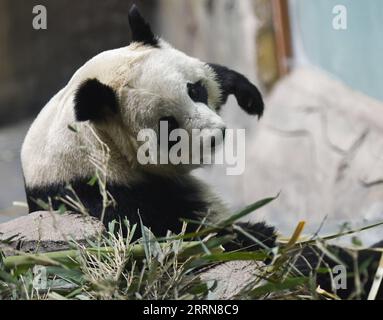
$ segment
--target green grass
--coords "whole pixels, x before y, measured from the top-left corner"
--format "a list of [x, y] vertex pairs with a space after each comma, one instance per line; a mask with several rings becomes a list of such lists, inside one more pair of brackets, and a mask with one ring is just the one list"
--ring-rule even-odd
[[[124, 300], [169, 299], [206, 299], [211, 291], [217, 286], [217, 282], [204, 280], [201, 276], [201, 269], [232, 261], [254, 261], [254, 277], [238, 292], [233, 293], [232, 299], [339, 299], [336, 295], [317, 289], [315, 283], [315, 270], [308, 276], [304, 276], [294, 269], [294, 262], [301, 253], [304, 246], [319, 245], [327, 255], [324, 239], [299, 240], [305, 223], [298, 224], [295, 232], [289, 240], [276, 247], [252, 252], [246, 251], [224, 252], [222, 246], [235, 237], [234, 233], [221, 237], [214, 236], [220, 229], [235, 230], [235, 223], [240, 219], [274, 200], [274, 197], [257, 202], [214, 226], [201, 224], [198, 231], [194, 233], [169, 234], [166, 238], [157, 239], [148, 229], [141, 225], [142, 234], [140, 240], [132, 241], [138, 229], [136, 225], [132, 226], [125, 220], [129, 235], [124, 239], [117, 223], [111, 223], [108, 233], [95, 240], [88, 240], [87, 246], [71, 243], [71, 250], [42, 254], [21, 254], [6, 257], [0, 251], [0, 299], [120, 299]], [[347, 234], [351, 234], [361, 230], [355, 230], [325, 237], [331, 239]], [[364, 227], [363, 230], [377, 226]], [[267, 259], [272, 262], [265, 265]]]

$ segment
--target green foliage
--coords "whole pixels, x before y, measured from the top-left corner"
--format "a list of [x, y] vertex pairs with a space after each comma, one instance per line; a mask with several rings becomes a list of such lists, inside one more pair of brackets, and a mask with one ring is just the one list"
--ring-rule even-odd
[[[98, 239], [88, 240], [86, 246], [71, 242], [71, 250], [41, 254], [29, 254], [21, 253], [16, 256], [5, 256], [0, 250], [0, 299], [119, 299], [123, 300], [164, 299], [206, 299], [217, 286], [217, 282], [204, 280], [200, 275], [203, 268], [233, 261], [254, 261], [254, 276], [242, 290], [231, 297], [233, 299], [314, 299], [318, 298], [337, 299], [334, 295], [324, 292], [319, 294], [315, 287], [314, 274], [310, 277], [300, 274], [294, 269], [293, 264], [302, 251], [303, 246], [315, 245], [325, 254], [331, 256], [322, 240], [314, 239], [298, 241], [305, 223], [299, 224], [295, 233], [287, 244], [280, 243], [279, 247], [251, 252], [247, 251], [225, 252], [222, 246], [233, 239], [237, 221], [274, 200], [270, 198], [255, 203], [220, 223], [213, 225], [200, 222], [198, 230], [193, 233], [170, 234], [165, 238], [158, 238], [141, 223], [141, 238], [136, 241], [132, 240], [138, 229], [136, 225], [131, 226], [125, 221], [128, 233], [124, 239], [119, 223], [114, 222], [109, 225], [109, 232]], [[215, 234], [222, 229], [227, 229], [225, 237], [219, 237]], [[357, 231], [348, 230], [338, 235], [351, 234]], [[327, 239], [335, 239], [337, 235], [329, 235]], [[13, 239], [6, 239], [6, 244], [11, 244]], [[373, 225], [360, 229], [367, 230]], [[198, 221], [187, 221], [192, 224]]]

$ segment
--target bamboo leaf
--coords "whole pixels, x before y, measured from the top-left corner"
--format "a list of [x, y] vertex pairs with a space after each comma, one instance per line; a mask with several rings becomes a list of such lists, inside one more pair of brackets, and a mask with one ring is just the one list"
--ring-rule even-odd
[[[79, 250], [65, 250], [67, 251], [62, 251], [39, 254], [26, 254], [15, 256], [11, 256], [4, 258], [3, 263], [6, 270], [17, 270], [22, 273], [36, 265], [49, 266], [53, 266], [65, 268], [75, 268], [79, 266], [79, 260], [81, 253]], [[186, 242], [182, 244], [180, 253], [178, 259], [181, 261], [189, 258], [190, 256], [198, 254], [203, 254], [204, 252], [199, 242], [193, 241], [195, 242]], [[134, 259], [139, 260], [147, 257], [145, 244], [132, 245], [131, 251]], [[213, 250], [223, 250], [218, 247], [222, 244], [226, 243], [232, 239], [231, 237], [225, 237], [221, 238], [211, 239], [204, 244]], [[114, 253], [115, 249], [111, 247], [97, 247], [91, 248], [84, 249], [87, 253], [101, 255]], [[160, 243], [159, 246], [166, 246], [167, 244]]]
[[[363, 227], [358, 229], [355, 229], [339, 233], [335, 234], [327, 235], [329, 236], [320, 237], [321, 240], [331, 240], [339, 238], [345, 236], [353, 234], [364, 231], [378, 227], [383, 225], [383, 221], [381, 222]], [[316, 239], [309, 239], [311, 240], [305, 240], [298, 243], [302, 244], [312, 244], [316, 242]]]
[[268, 258], [268, 254], [265, 252], [261, 251], [257, 251], [255, 252], [231, 252], [216, 254], [212, 254], [203, 256], [202, 259], [203, 259], [210, 262], [218, 262], [239, 261], [263, 261]]
[[223, 221], [220, 225], [222, 227], [230, 226], [231, 225], [238, 220], [265, 206], [275, 200], [279, 197], [279, 193], [276, 197], [268, 198], [258, 201], [255, 203], [236, 213], [227, 219]]
[[[185, 234], [172, 237], [158, 239], [158, 241], [182, 240], [193, 239], [211, 234], [221, 230], [230, 226], [235, 222], [240, 219], [259, 209], [278, 198], [279, 194], [276, 197], [263, 199], [249, 206], [230, 217], [217, 224], [216, 226], [208, 227], [200, 231], [196, 232], [187, 233]], [[191, 223], [195, 224], [197, 221], [191, 219]]]
[[272, 282], [270, 281], [266, 284], [261, 286], [254, 289], [249, 293], [250, 297], [255, 298], [263, 296], [267, 294], [280, 292], [286, 290], [292, 290], [300, 286], [307, 284], [309, 280], [309, 278], [303, 277], [300, 277], [296, 278], [287, 278], [285, 281], [281, 282]]

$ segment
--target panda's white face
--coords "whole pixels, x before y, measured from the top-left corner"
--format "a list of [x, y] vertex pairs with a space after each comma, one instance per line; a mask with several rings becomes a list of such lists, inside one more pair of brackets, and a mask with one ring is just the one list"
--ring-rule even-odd
[[[122, 122], [130, 139], [137, 138], [140, 131], [146, 129], [152, 129], [160, 138], [160, 122], [167, 122], [170, 131], [176, 129], [184, 129], [191, 138], [193, 132], [199, 132], [198, 138], [206, 146], [214, 139], [215, 148], [224, 141], [218, 138], [224, 136], [225, 125], [223, 120], [216, 112], [221, 98], [220, 90], [213, 71], [208, 65], [196, 59], [189, 57], [161, 41], [160, 48], [151, 48], [130, 72], [135, 77], [127, 77], [128, 80], [119, 91], [119, 100]], [[177, 165], [177, 170], [191, 169], [195, 167], [190, 165], [181, 166]], [[193, 147], [189, 146], [191, 161]], [[215, 130], [221, 131], [222, 135], [214, 134]], [[160, 152], [165, 152], [158, 146], [158, 158]], [[208, 130], [198, 131], [194, 129], [210, 129]], [[191, 143], [190, 139], [183, 143]], [[161, 165], [161, 170], [165, 169]], [[137, 147], [141, 144], [137, 143]]]
[[134, 128], [134, 135], [140, 130], [146, 128], [157, 129], [160, 119], [174, 119], [180, 128], [190, 131], [194, 129], [212, 128], [224, 129], [223, 119], [216, 113], [216, 109], [219, 105], [220, 97], [220, 90], [213, 71], [208, 65], [186, 55], [166, 45], [166, 48], [152, 49], [150, 53], [138, 63], [133, 72], [135, 76], [125, 84], [120, 96], [121, 109], [124, 114], [122, 119], [128, 124], [130, 128]]

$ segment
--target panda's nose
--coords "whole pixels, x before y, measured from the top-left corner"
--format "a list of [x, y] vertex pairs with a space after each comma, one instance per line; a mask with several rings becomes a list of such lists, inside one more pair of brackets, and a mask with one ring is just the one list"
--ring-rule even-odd
[[[168, 140], [169, 138], [171, 133], [175, 130], [180, 128], [179, 122], [172, 116], [168, 116], [160, 118], [159, 122], [159, 129], [161, 132], [161, 123], [166, 122], [168, 126], [168, 132], [166, 132], [166, 136]], [[179, 142], [180, 138], [179, 136], [177, 140], [178, 141], [168, 141], [168, 145], [169, 149]], [[158, 137], [158, 144], [160, 144], [162, 135], [160, 134]]]
[[226, 133], [226, 129], [228, 128], [224, 127], [220, 130], [222, 130], [222, 135], [224, 141], [225, 139]]
[[172, 132], [172, 131], [180, 128], [178, 121], [172, 116], [165, 116], [167, 117], [162, 117], [160, 120], [160, 122], [166, 122], [168, 123], [168, 127], [169, 133]]
[[211, 141], [211, 147], [214, 148], [215, 148], [216, 144], [216, 137], [214, 136], [212, 136]]
[[216, 136], [212, 136], [211, 139], [211, 147], [214, 148], [215, 148], [217, 144], [219, 144], [225, 140], [226, 131], [226, 127], [224, 127], [220, 129], [222, 133], [222, 141], [217, 141], [217, 137]]

